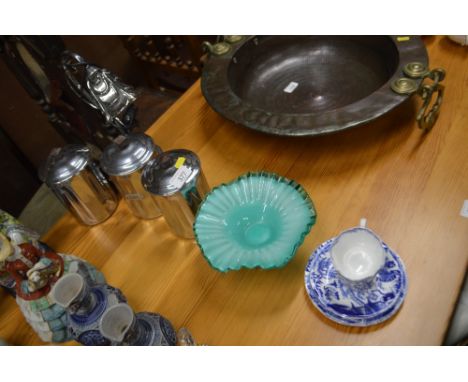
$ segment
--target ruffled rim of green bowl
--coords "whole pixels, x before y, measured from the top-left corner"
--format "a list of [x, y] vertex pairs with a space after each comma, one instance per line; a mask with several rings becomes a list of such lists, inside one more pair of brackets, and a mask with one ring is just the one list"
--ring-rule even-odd
[[[266, 270], [282, 268], [294, 257], [298, 249], [303, 243], [305, 238], [309, 233], [317, 218], [316, 210], [312, 200], [303, 187], [295, 181], [271, 172], [258, 171], [256, 172], [248, 172], [227, 183], [222, 183], [214, 188], [207, 194], [199, 208], [194, 221], [193, 228], [195, 239], [200, 249], [203, 256], [207, 261], [211, 267], [221, 272], [227, 272], [233, 270], [261, 268]], [[213, 264], [212, 262], [206, 254], [200, 241], [196, 228], [198, 217], [203, 206], [210, 196], [220, 188], [229, 187], [234, 184], [250, 177], [262, 177], [271, 178], [282, 183], [284, 183], [293, 188], [301, 195], [308, 206], [308, 208], [311, 213], [309, 222], [305, 226], [305, 228], [292, 248], [289, 255], [284, 260], [282, 263], [268, 267], [258, 264], [251, 266], [242, 265], [234, 266], [229, 266], [224, 269], [222, 269]]]

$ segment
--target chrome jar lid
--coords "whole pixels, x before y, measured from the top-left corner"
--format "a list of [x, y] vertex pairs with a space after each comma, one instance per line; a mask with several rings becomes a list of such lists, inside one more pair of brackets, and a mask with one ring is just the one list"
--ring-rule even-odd
[[49, 155], [45, 163], [40, 169], [39, 174], [40, 179], [49, 185], [59, 184], [67, 181], [83, 170], [90, 160], [90, 151], [88, 147], [80, 144], [71, 144], [60, 148], [53, 149]]
[[200, 172], [200, 161], [197, 155], [189, 150], [179, 149], [165, 152], [159, 155], [148, 163], [143, 172], [142, 177], [142, 182], [145, 189], [153, 194], [161, 196], [170, 196], [182, 190], [188, 185], [192, 186], [197, 177]]
[[107, 146], [103, 152], [100, 162], [102, 168], [107, 174], [115, 176], [122, 176], [130, 174], [142, 168], [152, 157], [154, 152], [161, 153], [162, 151], [159, 147], [154, 144], [152, 139], [148, 135], [141, 133], [133, 133], [118, 140], [120, 137], [113, 143]]

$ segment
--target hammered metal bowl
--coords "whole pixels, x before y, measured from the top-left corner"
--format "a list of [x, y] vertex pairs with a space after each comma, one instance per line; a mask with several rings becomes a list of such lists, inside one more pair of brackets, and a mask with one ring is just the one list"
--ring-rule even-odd
[[[271, 134], [299, 136], [324, 134], [345, 129], [365, 123], [383, 115], [406, 100], [410, 94], [398, 94], [391, 89], [391, 84], [404, 76], [403, 69], [408, 63], [417, 62], [428, 67], [428, 58], [424, 45], [419, 37], [375, 36], [251, 36], [216, 47], [206, 62], [202, 75], [202, 92], [212, 108], [230, 120], [250, 128]], [[422, 82], [421, 78], [411, 80], [416, 87]]]

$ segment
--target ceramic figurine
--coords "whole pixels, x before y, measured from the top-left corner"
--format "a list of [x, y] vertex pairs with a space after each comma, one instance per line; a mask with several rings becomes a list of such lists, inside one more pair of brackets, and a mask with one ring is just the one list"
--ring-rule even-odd
[[4, 268], [5, 264], [5, 260], [13, 253], [13, 249], [8, 239], [0, 232], [0, 285], [11, 294], [15, 296], [14, 286], [15, 282], [9, 273]]
[[132, 309], [124, 303], [115, 305], [106, 311], [102, 317], [100, 324], [100, 330], [103, 336], [110, 340], [115, 345], [140, 346], [173, 346], [177, 344], [177, 338], [175, 330], [169, 321], [161, 315], [147, 312], [134, 313]]
[[63, 342], [72, 339], [68, 330], [68, 321], [65, 310], [50, 299], [50, 291], [55, 282], [64, 275], [71, 273], [78, 273], [90, 283], [105, 283], [104, 276], [90, 264], [70, 255], [58, 254], [45, 244], [38, 240], [39, 235], [23, 226], [15, 218], [0, 209], [0, 284], [16, 296], [16, 301], [27, 321], [44, 342]]
[[54, 286], [51, 292], [51, 298], [60, 306], [66, 309], [68, 318], [69, 332], [76, 341], [84, 345], [110, 345], [111, 343], [107, 338], [103, 337], [99, 331], [99, 322], [107, 310], [117, 304], [126, 302], [126, 299], [119, 290], [106, 284], [93, 285], [89, 285], [81, 275], [76, 273], [72, 274], [70, 273], [60, 278]]

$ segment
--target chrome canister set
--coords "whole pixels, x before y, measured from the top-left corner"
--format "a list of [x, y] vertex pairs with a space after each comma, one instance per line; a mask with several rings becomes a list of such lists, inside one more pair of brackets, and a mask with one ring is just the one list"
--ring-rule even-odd
[[164, 152], [153, 141], [149, 136], [142, 133], [135, 133], [125, 136], [120, 136], [104, 149], [100, 158], [85, 145], [72, 144], [52, 151], [41, 171], [40, 176], [57, 197], [73, 214], [81, 222], [86, 225], [95, 225], [101, 223], [110, 217], [117, 208], [121, 195], [134, 215], [142, 219], [152, 219], [164, 216], [168, 225], [177, 236], [189, 239], [194, 238], [193, 223], [199, 206], [208, 192], [209, 188], [201, 168], [200, 161], [195, 153], [183, 149]]

